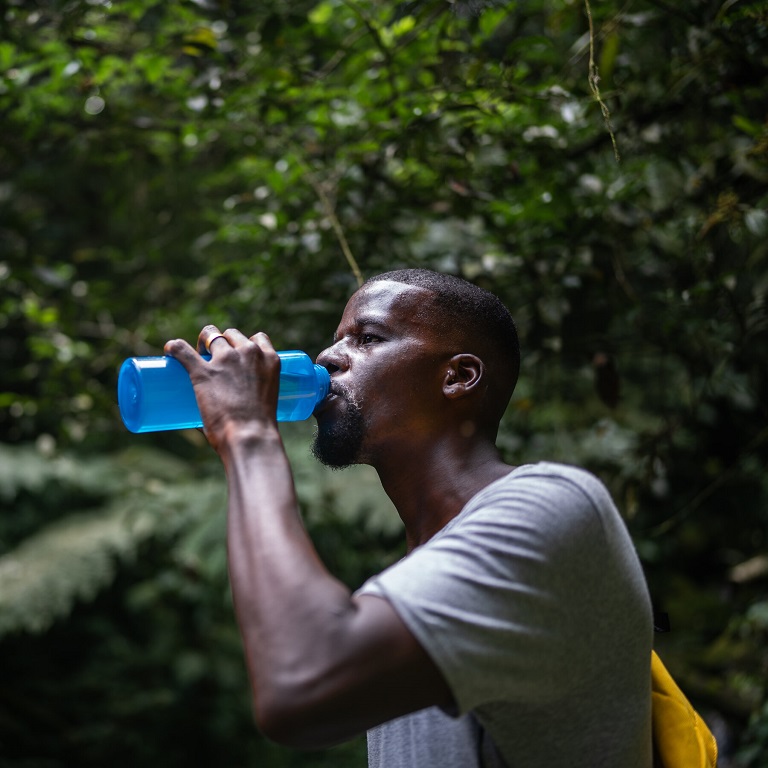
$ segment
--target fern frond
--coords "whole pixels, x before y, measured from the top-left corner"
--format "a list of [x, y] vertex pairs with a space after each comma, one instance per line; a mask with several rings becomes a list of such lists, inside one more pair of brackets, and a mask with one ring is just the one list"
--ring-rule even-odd
[[120, 566], [133, 560], [142, 543], [154, 538], [174, 538], [201, 518], [205, 521], [215, 515], [221, 516], [225, 503], [225, 489], [220, 481], [207, 480], [168, 485], [155, 478], [103, 507], [100, 511], [70, 515], [43, 528], [25, 540], [15, 549], [0, 557], [0, 636], [19, 631], [36, 633], [44, 631], [56, 621], [67, 616], [77, 602], [90, 600], [111, 584]]

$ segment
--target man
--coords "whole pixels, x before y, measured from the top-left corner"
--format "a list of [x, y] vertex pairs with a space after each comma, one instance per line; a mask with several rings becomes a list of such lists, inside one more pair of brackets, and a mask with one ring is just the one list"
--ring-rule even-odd
[[268, 737], [295, 746], [318, 748], [368, 730], [369, 765], [385, 767], [651, 768], [650, 686], [651, 610], [643, 575], [625, 527], [602, 484], [588, 472], [548, 463], [513, 468], [502, 461], [495, 446], [498, 424], [514, 388], [520, 364], [517, 338], [511, 316], [495, 296], [459, 279], [423, 270], [400, 270], [369, 280], [347, 303], [332, 346], [317, 358], [331, 373], [331, 394], [317, 409], [316, 456], [333, 467], [365, 462], [374, 467], [405, 525], [408, 556], [352, 594], [326, 571], [301, 523], [290, 469], [275, 422], [279, 361], [266, 335], [205, 327], [197, 344], [213, 356], [207, 364], [188, 343], [176, 339], [165, 346], [190, 372], [210, 442], [223, 460], [229, 487], [228, 548], [232, 588], [250, 676], [256, 722]]

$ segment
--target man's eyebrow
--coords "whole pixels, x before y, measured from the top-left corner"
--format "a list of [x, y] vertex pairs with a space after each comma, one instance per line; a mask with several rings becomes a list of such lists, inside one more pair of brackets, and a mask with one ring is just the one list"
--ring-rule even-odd
[[364, 327], [368, 328], [372, 327], [381, 330], [386, 330], [389, 326], [383, 321], [373, 316], [360, 316], [355, 319], [355, 327], [360, 328]]
[[[384, 332], [389, 330], [389, 326], [383, 321], [373, 316], [368, 316], [362, 315], [354, 318], [351, 327], [354, 331], [363, 328], [375, 329]], [[339, 334], [338, 331], [334, 333], [333, 338], [335, 344], [339, 339]]]

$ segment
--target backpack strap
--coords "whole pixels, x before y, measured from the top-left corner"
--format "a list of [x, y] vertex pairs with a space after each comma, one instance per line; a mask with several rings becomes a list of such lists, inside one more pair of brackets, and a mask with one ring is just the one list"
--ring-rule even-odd
[[657, 768], [717, 768], [717, 744], [713, 735], [674, 680], [655, 651], [652, 651], [651, 660], [652, 694], [652, 725], [655, 756], [658, 762]]

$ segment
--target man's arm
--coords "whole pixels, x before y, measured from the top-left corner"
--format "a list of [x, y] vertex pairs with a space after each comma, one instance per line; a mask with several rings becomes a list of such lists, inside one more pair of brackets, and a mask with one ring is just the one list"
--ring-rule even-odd
[[[321, 562], [300, 520], [292, 475], [275, 420], [278, 385], [279, 361], [267, 337], [260, 333], [250, 339], [231, 329], [211, 346], [212, 360], [207, 364], [187, 343], [176, 340], [165, 346], [190, 372], [209, 441], [222, 458], [228, 481], [228, 547], [230, 579], [252, 687], [255, 717], [260, 729], [276, 741], [302, 747], [316, 747], [344, 740], [378, 723], [430, 705], [449, 705], [453, 698], [440, 672], [386, 600], [371, 596], [354, 598], [346, 587], [330, 575]], [[200, 336], [210, 338], [219, 332], [209, 327]]]

